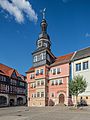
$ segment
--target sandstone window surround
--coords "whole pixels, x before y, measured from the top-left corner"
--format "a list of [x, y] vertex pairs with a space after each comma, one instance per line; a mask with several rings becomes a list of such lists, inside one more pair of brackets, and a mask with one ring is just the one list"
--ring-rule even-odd
[[59, 85], [63, 84], [63, 79], [58, 79], [60, 80], [51, 80], [51, 86], [55, 85]]
[[60, 74], [61, 72], [61, 68], [57, 67], [59, 68], [53, 68], [50, 70], [51, 74], [56, 75], [56, 74]]

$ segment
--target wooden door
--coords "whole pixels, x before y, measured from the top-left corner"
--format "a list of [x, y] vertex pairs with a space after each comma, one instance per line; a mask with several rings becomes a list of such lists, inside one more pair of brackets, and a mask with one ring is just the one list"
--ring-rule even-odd
[[59, 103], [64, 104], [64, 96], [65, 95], [61, 94], [59, 96]]

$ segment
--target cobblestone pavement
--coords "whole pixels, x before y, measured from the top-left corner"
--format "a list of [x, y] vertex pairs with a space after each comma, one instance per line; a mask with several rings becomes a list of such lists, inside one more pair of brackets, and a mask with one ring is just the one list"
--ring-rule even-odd
[[90, 107], [86, 107], [79, 109], [75, 110], [77, 109], [66, 107], [60, 106], [56, 106], [54, 107], [35, 107], [31, 108], [27, 107], [12, 107], [0, 108], [0, 120], [90, 120]]

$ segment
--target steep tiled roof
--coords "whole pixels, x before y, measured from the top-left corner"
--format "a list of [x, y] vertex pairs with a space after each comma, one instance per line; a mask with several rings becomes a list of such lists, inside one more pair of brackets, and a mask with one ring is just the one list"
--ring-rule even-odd
[[10, 74], [13, 69], [3, 64], [0, 64], [0, 69], [6, 76], [10, 76]]
[[[10, 77], [12, 76], [13, 72], [15, 72], [17, 77], [21, 77], [22, 78], [22, 75], [21, 75], [17, 72], [18, 71], [5, 65], [0, 63], [0, 74]], [[22, 79], [22, 80], [23, 80], [24, 79]]]
[[85, 48], [78, 51], [76, 53], [72, 60], [76, 60], [90, 56], [90, 47], [86, 48]]
[[33, 67], [29, 68], [29, 70], [25, 73], [34, 72], [34, 67]]
[[53, 66], [66, 63], [70, 62], [71, 59], [74, 53], [69, 53], [71, 54], [67, 54], [63, 56], [57, 57], [54, 63], [50, 65]]

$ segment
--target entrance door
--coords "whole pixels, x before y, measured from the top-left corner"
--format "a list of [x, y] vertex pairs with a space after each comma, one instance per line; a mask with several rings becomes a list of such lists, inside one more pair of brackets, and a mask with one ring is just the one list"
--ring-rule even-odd
[[23, 105], [23, 99], [24, 98], [21, 97], [17, 98], [17, 105]]
[[59, 96], [59, 103], [64, 104], [64, 96], [65, 95], [61, 94]]
[[10, 106], [14, 106], [14, 99], [10, 99]]

